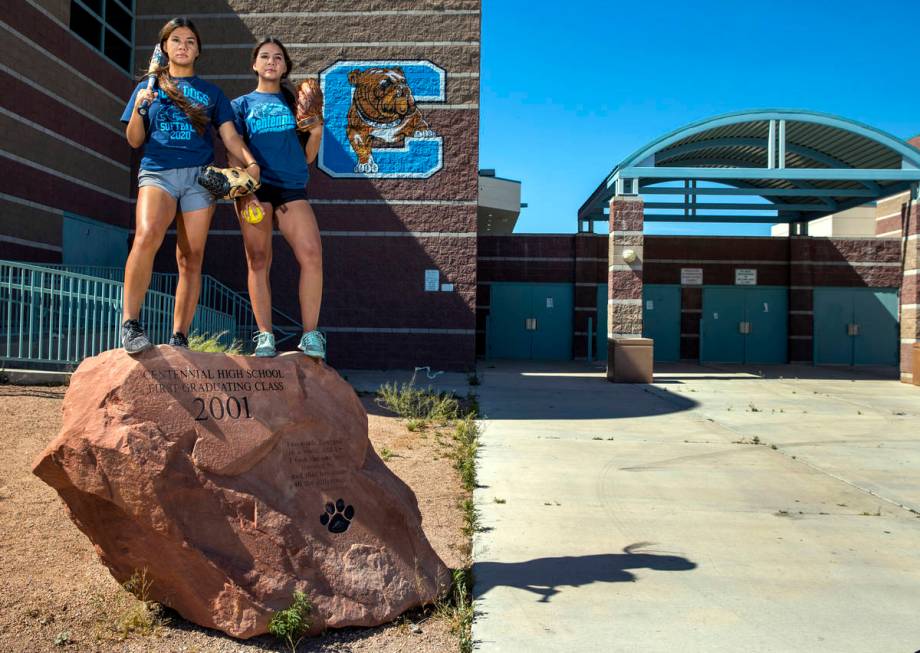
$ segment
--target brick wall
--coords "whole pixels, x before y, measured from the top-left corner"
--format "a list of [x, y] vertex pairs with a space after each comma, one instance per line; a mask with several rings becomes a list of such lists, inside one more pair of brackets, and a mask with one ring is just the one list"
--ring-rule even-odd
[[[900, 244], [899, 239], [694, 237], [644, 236], [643, 283], [654, 284], [679, 284], [682, 267], [702, 268], [705, 285], [733, 285], [736, 267], [757, 269], [758, 285], [789, 286], [789, 360], [807, 362], [812, 360], [812, 288], [828, 286], [861, 287], [901, 287]], [[607, 285], [608, 236], [580, 234], [570, 236], [540, 235], [479, 236], [479, 294], [477, 305], [477, 354], [485, 355], [485, 319], [489, 310], [489, 285], [495, 282], [574, 283], [575, 335], [573, 358], [586, 357], [586, 329], [589, 316], [597, 324], [596, 299], [597, 285]], [[681, 358], [698, 360], [702, 293], [701, 287], [683, 287], [681, 294]], [[909, 277], [904, 292], [916, 290], [916, 282]], [[908, 327], [916, 332], [915, 319]], [[910, 345], [902, 345], [905, 353]]]
[[900, 237], [902, 234], [902, 226], [904, 218], [904, 214], [909, 196], [909, 192], [904, 192], [890, 197], [879, 200], [876, 205], [876, 224], [875, 235], [881, 237]]
[[131, 211], [131, 154], [118, 119], [133, 85], [130, 75], [73, 34], [69, 28], [69, 2], [65, 0], [12, 0], [4, 5], [0, 51], [0, 151], [5, 173], [0, 179], [0, 257], [28, 261], [60, 261], [62, 256], [62, 224], [65, 211], [121, 227], [128, 227]]
[[[444, 70], [444, 101], [419, 101], [420, 112], [443, 142], [443, 167], [428, 178], [334, 178], [315, 165], [311, 167], [307, 194], [317, 217], [323, 241], [324, 293], [319, 327], [327, 331], [330, 364], [341, 367], [383, 368], [428, 365], [443, 369], [470, 369], [475, 361], [476, 230], [480, 8], [480, 0], [345, 0], [241, 1], [205, 0], [195, 4], [191, 16], [202, 35], [204, 47], [196, 72], [221, 86], [230, 99], [252, 90], [256, 81], [248, 63], [253, 43], [270, 33], [287, 44], [294, 64], [293, 81], [317, 76], [340, 61], [427, 61]], [[204, 270], [236, 289], [245, 290], [245, 261], [238, 225], [229, 205], [219, 205], [208, 241]], [[299, 315], [296, 291], [298, 268], [284, 239], [276, 233], [271, 277], [274, 305], [289, 314]], [[167, 17], [190, 10], [187, 0], [138, 0], [137, 59], [145, 57]], [[156, 259], [158, 270], [175, 270], [173, 231]], [[439, 269], [441, 283], [452, 283], [454, 292], [425, 292], [424, 272]]]
[[[704, 284], [734, 285], [734, 269], [741, 267], [757, 269], [757, 285], [787, 286], [789, 290], [789, 356], [791, 361], [811, 362], [813, 326], [812, 298], [813, 288], [830, 286], [855, 287], [900, 287], [900, 248], [898, 239], [793, 238], [744, 238], [646, 237], [646, 283], [680, 284], [680, 267], [702, 267]], [[697, 359], [699, 355], [700, 320], [702, 315], [702, 289], [685, 286], [682, 290], [681, 325], [681, 358]]]
[[920, 370], [913, 369], [913, 348], [920, 340], [920, 321], [917, 316], [920, 311], [920, 208], [915, 201], [911, 207], [906, 224], [906, 230], [903, 285], [901, 291], [900, 353], [902, 380], [906, 382], [915, 382]]

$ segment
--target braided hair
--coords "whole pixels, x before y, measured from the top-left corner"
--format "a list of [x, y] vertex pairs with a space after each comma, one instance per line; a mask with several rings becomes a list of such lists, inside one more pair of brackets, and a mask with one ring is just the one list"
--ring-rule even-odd
[[[157, 82], [160, 89], [167, 95], [169, 99], [185, 113], [193, 127], [199, 135], [203, 134], [209, 122], [206, 109], [200, 105], [191, 101], [183, 94], [176, 81], [169, 72], [168, 59], [156, 70]], [[159, 42], [161, 50], [166, 53], [165, 44], [172, 33], [177, 29], [183, 27], [190, 29], [195, 36], [198, 46], [199, 56], [202, 50], [202, 43], [200, 35], [194, 23], [188, 17], [176, 17], [166, 23], [159, 33]]]

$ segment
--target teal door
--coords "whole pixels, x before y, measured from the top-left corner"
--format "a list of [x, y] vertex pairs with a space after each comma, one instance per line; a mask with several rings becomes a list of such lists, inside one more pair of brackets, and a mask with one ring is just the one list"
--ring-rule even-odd
[[899, 356], [898, 293], [897, 289], [867, 289], [858, 289], [854, 297], [854, 315], [857, 326], [857, 333], [854, 338], [854, 365], [897, 365]]
[[786, 288], [757, 286], [745, 289], [745, 319], [748, 324], [745, 340], [745, 363], [779, 364], [787, 362], [788, 293]]
[[850, 288], [815, 288], [813, 298], [814, 326], [814, 364], [865, 365], [896, 365], [898, 358], [898, 289]]
[[644, 285], [643, 290], [643, 337], [654, 339], [654, 362], [674, 362], [680, 359], [681, 290], [680, 285]]
[[127, 258], [129, 230], [73, 214], [64, 213], [62, 227], [62, 262], [68, 264], [123, 267]]
[[535, 319], [534, 328], [531, 332], [532, 340], [532, 358], [536, 360], [572, 360], [573, 319], [573, 286], [569, 284], [532, 284], [532, 305], [531, 313]]
[[815, 365], [830, 364], [853, 365], [853, 340], [848, 331], [848, 327], [853, 321], [853, 311], [852, 288], [815, 288], [813, 292], [813, 356]]
[[700, 362], [713, 362], [744, 363], [744, 337], [739, 326], [744, 320], [744, 289], [733, 287], [703, 287], [703, 310], [700, 326], [701, 335], [700, 352]]
[[487, 322], [486, 346], [488, 358], [534, 359], [539, 360], [569, 360], [572, 356], [572, 336], [573, 288], [571, 284], [495, 283], [491, 285], [490, 313]]
[[487, 356], [494, 358], [530, 359], [532, 351], [530, 333], [527, 329], [526, 320], [530, 318], [531, 297], [529, 284], [517, 283], [493, 283], [491, 287], [490, 310], [487, 322]]
[[787, 361], [788, 294], [786, 288], [761, 286], [746, 287], [730, 286], [711, 286], [703, 288], [703, 311], [701, 322], [700, 360], [705, 362], [781, 364]]

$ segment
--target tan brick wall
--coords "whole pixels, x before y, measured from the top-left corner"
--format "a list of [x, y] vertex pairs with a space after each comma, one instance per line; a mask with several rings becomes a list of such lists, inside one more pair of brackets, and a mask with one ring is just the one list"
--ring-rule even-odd
[[918, 371], [913, 369], [913, 345], [920, 340], [920, 321], [918, 321], [918, 305], [920, 305], [920, 223], [920, 208], [915, 200], [911, 206], [908, 224], [904, 266], [904, 279], [901, 292], [901, 323], [900, 327], [901, 345], [901, 365], [902, 381], [911, 382]]
[[[626, 197], [616, 196], [610, 202], [610, 215], [608, 245], [608, 338], [620, 336], [639, 336], [642, 332], [642, 308], [641, 304], [643, 283], [644, 240], [642, 235], [644, 223], [644, 204], [640, 197]], [[636, 253], [636, 259], [632, 262], [624, 261], [623, 254], [627, 249]]]

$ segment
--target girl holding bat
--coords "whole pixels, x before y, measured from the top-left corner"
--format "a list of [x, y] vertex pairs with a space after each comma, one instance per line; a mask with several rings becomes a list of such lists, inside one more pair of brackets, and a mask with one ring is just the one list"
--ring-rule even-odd
[[151, 90], [146, 81], [137, 86], [120, 119], [126, 124], [126, 138], [133, 148], [145, 147], [139, 170], [135, 236], [125, 269], [122, 343], [127, 353], [136, 354], [153, 346], [138, 320], [144, 296], [149, 286], [155, 256], [173, 219], [177, 222], [177, 260], [179, 273], [171, 345], [188, 346], [186, 335], [191, 324], [201, 287], [201, 267], [206, 238], [214, 210], [214, 198], [196, 182], [201, 166], [213, 162], [214, 154], [211, 127], [215, 128], [228, 151], [237, 158], [257, 182], [260, 175], [259, 166], [235, 129], [233, 111], [227, 98], [218, 87], [195, 76], [194, 67], [202, 49], [200, 34], [190, 19], [180, 17], [170, 20], [160, 31], [159, 44], [164, 60], [152, 65], [157, 87]]
[[322, 293], [322, 253], [320, 236], [315, 217], [306, 197], [305, 187], [308, 180], [308, 163], [315, 161], [321, 141], [323, 126], [320, 110], [313, 114], [313, 119], [303, 116], [307, 94], [319, 93], [315, 84], [305, 91], [302, 86], [297, 99], [285, 81], [291, 72], [292, 62], [284, 45], [273, 36], [259, 42], [252, 51], [251, 66], [259, 81], [254, 91], [233, 100], [237, 126], [260, 166], [263, 182], [253, 198], [247, 197], [237, 201], [238, 214], [245, 214], [248, 203], [258, 201], [266, 219], [253, 223], [241, 217], [240, 223], [248, 265], [248, 289], [259, 331], [255, 338], [257, 356], [274, 356], [276, 352], [271, 319], [271, 293], [269, 275], [272, 257], [273, 218], [277, 220], [279, 230], [292, 249], [300, 268], [298, 294], [304, 332], [297, 347], [307, 355], [318, 358], [325, 358], [325, 340], [323, 334], [316, 330]]

